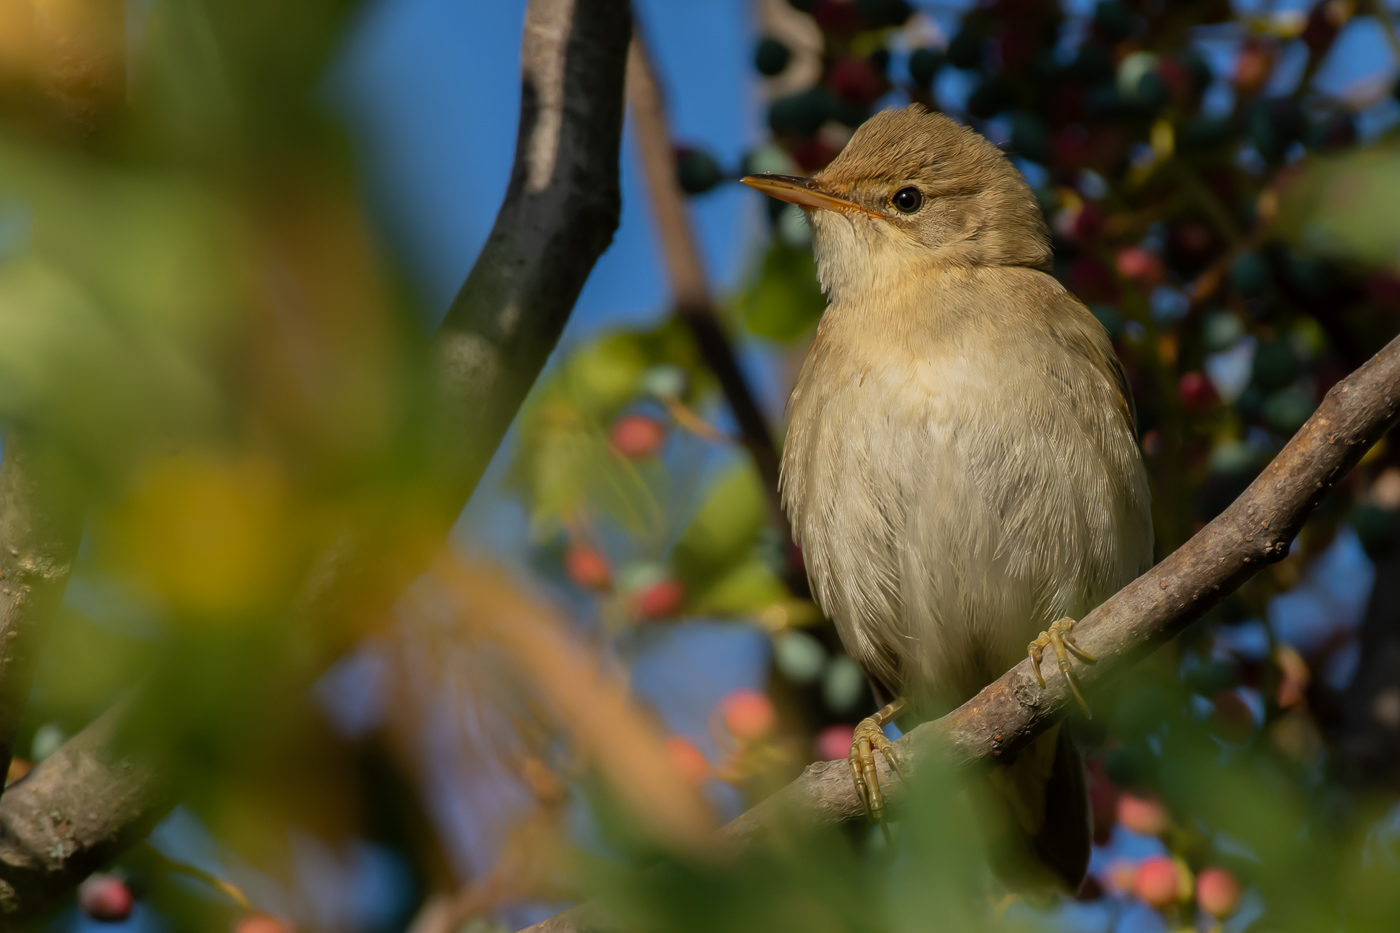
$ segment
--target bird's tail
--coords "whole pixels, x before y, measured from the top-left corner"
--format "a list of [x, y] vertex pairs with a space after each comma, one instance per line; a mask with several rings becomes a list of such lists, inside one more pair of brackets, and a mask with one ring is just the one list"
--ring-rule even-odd
[[1066, 727], [1058, 724], [1022, 751], [1014, 763], [994, 769], [980, 790], [982, 819], [986, 827], [992, 869], [1012, 891], [1029, 896], [1046, 895], [1057, 889], [1072, 894], [1080, 888], [1088, 867], [1092, 834], [1091, 815], [1084, 765]]

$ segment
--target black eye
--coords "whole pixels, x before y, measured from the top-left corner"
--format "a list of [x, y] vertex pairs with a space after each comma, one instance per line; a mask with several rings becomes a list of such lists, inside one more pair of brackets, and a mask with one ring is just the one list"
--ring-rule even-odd
[[917, 188], [909, 187], [900, 190], [893, 195], [891, 201], [895, 208], [901, 212], [907, 214], [915, 212], [921, 207], [923, 200], [922, 194]]

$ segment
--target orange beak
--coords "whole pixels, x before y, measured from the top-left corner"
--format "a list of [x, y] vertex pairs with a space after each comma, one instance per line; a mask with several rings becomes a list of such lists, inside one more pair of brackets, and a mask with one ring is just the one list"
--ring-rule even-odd
[[873, 216], [880, 216], [855, 203], [825, 191], [818, 182], [811, 178], [764, 173], [745, 176], [742, 182], [772, 197], [799, 205], [804, 208], [845, 211], [856, 211]]

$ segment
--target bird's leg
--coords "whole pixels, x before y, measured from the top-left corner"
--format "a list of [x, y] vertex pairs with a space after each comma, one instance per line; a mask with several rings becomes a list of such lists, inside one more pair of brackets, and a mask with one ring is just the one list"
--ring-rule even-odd
[[1096, 659], [1075, 644], [1071, 631], [1075, 620], [1066, 617], [1055, 621], [1029, 644], [1028, 653], [1036, 677], [1041, 687], [1045, 688], [1045, 681], [1041, 673], [1040, 666], [1044, 650], [1047, 646], [1053, 649], [1060, 669], [1066, 678], [1073, 694], [1087, 716], [1091, 718], [1091, 711], [1083, 696], [1069, 662], [1069, 656], [1071, 652], [1085, 662], [1094, 663]]
[[893, 769], [903, 780], [904, 776], [893, 745], [883, 732], [883, 726], [896, 718], [906, 705], [906, 699], [898, 698], [858, 724], [855, 728], [848, 760], [854, 784], [863, 802], [867, 815], [871, 821], [883, 825], [884, 799], [880, 788], [874, 753], [881, 751]]

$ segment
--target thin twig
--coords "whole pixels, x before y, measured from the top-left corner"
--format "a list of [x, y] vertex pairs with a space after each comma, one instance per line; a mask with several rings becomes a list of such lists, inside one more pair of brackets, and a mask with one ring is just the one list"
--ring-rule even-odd
[[775, 522], [786, 527], [778, 491], [779, 457], [770, 428], [739, 365], [732, 344], [716, 312], [682, 191], [677, 180], [671, 136], [662, 95], [651, 61], [639, 37], [634, 35], [628, 61], [628, 90], [636, 136], [672, 288], [676, 311], [690, 328], [702, 358], [717, 380], [739, 426], [741, 442], [751, 455], [767, 491]]

